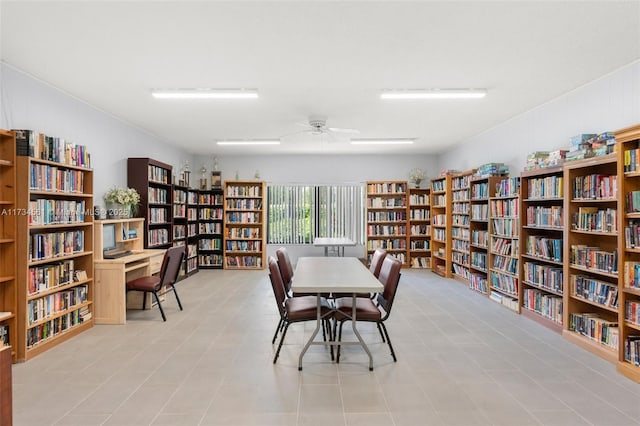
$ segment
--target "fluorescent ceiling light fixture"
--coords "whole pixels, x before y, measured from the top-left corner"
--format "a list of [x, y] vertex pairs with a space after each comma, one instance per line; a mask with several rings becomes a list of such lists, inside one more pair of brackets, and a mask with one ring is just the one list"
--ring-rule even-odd
[[414, 139], [351, 139], [350, 143], [353, 145], [399, 145], [412, 144], [414, 143]]
[[381, 93], [380, 98], [383, 99], [477, 99], [485, 97], [487, 93], [487, 89], [429, 89], [427, 90], [386, 90]]
[[152, 96], [157, 99], [254, 99], [258, 98], [258, 92], [254, 89], [166, 89], [154, 89], [152, 92]]
[[280, 145], [280, 140], [225, 140], [223, 141], [216, 141], [217, 145]]

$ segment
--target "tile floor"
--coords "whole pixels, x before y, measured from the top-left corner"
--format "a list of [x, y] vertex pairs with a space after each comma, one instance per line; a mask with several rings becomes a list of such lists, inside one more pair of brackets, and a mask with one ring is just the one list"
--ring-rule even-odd
[[292, 324], [278, 363], [273, 366], [271, 338], [278, 319], [267, 271], [202, 271], [178, 285], [186, 311], [179, 312], [171, 294], [165, 305], [169, 321], [163, 323], [157, 311], [130, 311], [126, 326], [98, 326], [26, 363], [14, 365], [14, 425], [350, 425], [640, 425], [640, 386], [617, 374], [614, 367], [541, 326], [473, 293], [457, 281], [441, 279], [429, 271], [404, 269], [394, 310], [387, 325], [399, 359], [394, 364], [374, 325], [360, 327], [374, 354], [374, 372], [368, 372], [366, 355], [359, 347], [345, 347], [340, 365], [331, 362], [325, 346], [310, 347], [301, 373], [297, 369], [297, 356], [313, 324]]

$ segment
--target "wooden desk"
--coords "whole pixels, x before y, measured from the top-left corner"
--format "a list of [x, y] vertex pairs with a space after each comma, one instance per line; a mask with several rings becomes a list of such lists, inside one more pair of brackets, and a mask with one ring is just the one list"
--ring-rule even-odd
[[[372, 355], [357, 329], [356, 306], [356, 293], [376, 293], [383, 290], [383, 286], [361, 261], [354, 257], [303, 257], [298, 259], [297, 265], [292, 281], [292, 292], [297, 293], [317, 293], [317, 321], [316, 328], [300, 354], [299, 359], [298, 369], [302, 371], [302, 359], [310, 345], [361, 345], [369, 357], [369, 369], [373, 371], [373, 360]], [[314, 342], [321, 325], [321, 293], [352, 293], [353, 300], [352, 305], [352, 328], [358, 340], [354, 342]]]
[[[94, 295], [94, 320], [96, 324], [126, 324], [126, 310], [128, 305], [138, 309], [142, 306], [142, 292], [132, 292], [127, 297], [126, 288], [126, 282], [139, 277], [151, 275], [160, 271], [165, 251], [164, 249], [146, 249], [134, 254], [116, 259], [103, 259], [94, 261], [95, 288]], [[151, 307], [151, 302], [146, 305]]]

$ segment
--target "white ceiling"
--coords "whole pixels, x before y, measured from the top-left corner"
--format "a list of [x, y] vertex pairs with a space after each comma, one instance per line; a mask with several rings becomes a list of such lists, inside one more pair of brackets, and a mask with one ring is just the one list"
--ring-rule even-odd
[[[640, 58], [640, 1], [506, 1], [388, 2], [300, 1], [275, 2], [165, 1], [93, 1], [6, 1], [1, 1], [1, 60], [193, 153], [239, 154], [244, 153], [436, 153]], [[327, 114], [329, 126], [360, 129], [362, 138], [419, 138], [413, 146], [357, 147], [303, 134], [285, 137], [279, 147], [216, 147], [216, 139], [272, 139], [303, 129], [295, 123], [305, 122], [309, 114]], [[247, 101], [155, 101], [150, 95], [151, 88], [183, 88], [187, 87], [258, 88], [260, 99]], [[490, 94], [482, 100], [414, 101], [380, 101], [380, 89], [438, 88], [487, 88]]]

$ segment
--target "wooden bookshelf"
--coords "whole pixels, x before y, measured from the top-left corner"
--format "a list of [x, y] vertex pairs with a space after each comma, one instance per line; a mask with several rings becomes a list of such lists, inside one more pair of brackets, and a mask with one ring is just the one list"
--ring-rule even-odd
[[[614, 362], [618, 359], [619, 345], [619, 334], [618, 323], [619, 319], [618, 254], [618, 175], [617, 153], [608, 155], [564, 163], [564, 208], [565, 220], [567, 224], [563, 256], [564, 262], [564, 274], [567, 284], [564, 293], [563, 335], [586, 349], [603, 358]], [[585, 231], [590, 229], [598, 231], [596, 235]], [[589, 218], [603, 216], [601, 221]]]
[[431, 200], [431, 216], [432, 224], [431, 228], [432, 262], [432, 271], [441, 276], [447, 278], [451, 278], [451, 227], [452, 221], [451, 208], [451, 184], [452, 176], [448, 175], [432, 179], [430, 196]]
[[408, 227], [409, 233], [409, 265], [413, 268], [431, 268], [431, 253], [430, 200], [430, 188], [409, 188], [409, 223]]
[[369, 264], [374, 251], [379, 248], [385, 249], [388, 254], [398, 258], [405, 267], [409, 259], [407, 242], [408, 236], [408, 208], [407, 195], [408, 185], [406, 181], [368, 181], [367, 186], [367, 244], [367, 264]]
[[[187, 246], [187, 201], [188, 187], [173, 184], [172, 199], [173, 210], [172, 215], [173, 219], [172, 236], [173, 246]], [[182, 279], [188, 275], [187, 270], [187, 260], [186, 257], [179, 274], [179, 278]], [[189, 251], [187, 248], [187, 254]]]
[[520, 265], [520, 297], [522, 314], [559, 333], [562, 333], [564, 292], [567, 287], [564, 279], [563, 264], [563, 249], [565, 225], [565, 217], [563, 209], [564, 185], [563, 166], [527, 171], [521, 173], [521, 190]]
[[173, 235], [172, 220], [173, 209], [172, 200], [172, 166], [149, 158], [127, 158], [128, 187], [135, 188], [139, 193], [141, 200], [138, 210], [138, 217], [145, 217], [145, 248], [171, 248]]
[[475, 170], [468, 171], [454, 175], [451, 180], [451, 266], [451, 270], [452, 276], [463, 283], [468, 284], [470, 277], [470, 203], [470, 183]]
[[224, 196], [222, 188], [208, 190], [203, 190], [199, 191], [198, 201], [199, 253], [199, 266], [202, 268], [214, 269], [223, 267], [223, 236]]
[[636, 213], [640, 208], [633, 200], [633, 193], [640, 194], [640, 138], [640, 124], [614, 132], [617, 142], [619, 191], [618, 196], [620, 200], [627, 200], [623, 205], [618, 205], [619, 215], [619, 225], [620, 236], [618, 244], [620, 277], [619, 284], [620, 292], [618, 296], [619, 302], [619, 313], [618, 318], [620, 337], [620, 343], [617, 358], [617, 370], [624, 375], [636, 382], [640, 382], [640, 359], [635, 355], [640, 353], [640, 268], [640, 253], [640, 234], [638, 230], [640, 225], [640, 219]]
[[[26, 156], [17, 156], [17, 181], [20, 187], [17, 193], [17, 210], [22, 213], [17, 216], [17, 235], [18, 319], [17, 360], [28, 360], [93, 326], [94, 267], [93, 222], [93, 173], [92, 169]], [[53, 300], [72, 300], [67, 304], [63, 303], [56, 305]], [[40, 139], [50, 146], [57, 142], [47, 139]], [[56, 212], [64, 211], [64, 216], [56, 216]], [[57, 181], [45, 177], [58, 176]]]
[[491, 232], [489, 217], [489, 196], [495, 191], [496, 183], [501, 178], [493, 176], [485, 176], [471, 178], [470, 207], [470, 264], [469, 285], [470, 289], [486, 296], [489, 295], [488, 279], [489, 261], [489, 236]]
[[519, 198], [520, 188], [520, 177], [506, 177], [500, 179], [490, 197], [489, 206], [490, 233], [489, 238], [489, 298], [514, 311], [519, 313], [519, 283], [518, 274], [519, 252], [520, 206]]
[[18, 212], [16, 208], [16, 143], [14, 133], [4, 130], [0, 130], [0, 346], [12, 346], [9, 352], [11, 359], [15, 362], [17, 358], [16, 346], [17, 338], [17, 330], [16, 317], [18, 305], [17, 296], [16, 245], [16, 227]]
[[265, 204], [266, 186], [265, 182], [257, 181], [224, 181], [224, 236], [223, 240], [224, 256], [224, 269], [263, 269], [266, 263], [266, 225]]

